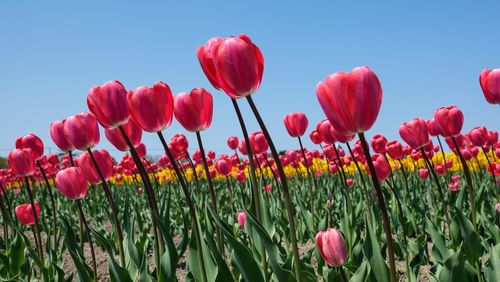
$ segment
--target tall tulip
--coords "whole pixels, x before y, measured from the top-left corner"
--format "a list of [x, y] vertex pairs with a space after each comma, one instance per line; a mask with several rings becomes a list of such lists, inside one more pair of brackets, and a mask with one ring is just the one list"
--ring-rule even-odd
[[[81, 168], [88, 182], [94, 184], [98, 184], [102, 182], [102, 180], [88, 152], [86, 152], [76, 159], [77, 166]], [[105, 180], [108, 180], [113, 174], [113, 166], [114, 166], [112, 158], [109, 153], [109, 152], [104, 149], [99, 150], [94, 150], [92, 153], [94, 157], [98, 164], [98, 168], [99, 168]]]
[[341, 134], [350, 135], [363, 132], [369, 130], [373, 125], [378, 115], [382, 100], [382, 87], [377, 77], [369, 67], [365, 66], [353, 69], [350, 73], [342, 72], [335, 73], [327, 77], [325, 81], [319, 82], [316, 88], [317, 97], [322, 108], [328, 118], [332, 124]]
[[387, 140], [384, 136], [380, 134], [377, 134], [372, 137], [371, 144], [372, 147], [375, 152], [381, 154], [385, 154], [386, 150], [386, 145], [388, 141]]
[[127, 91], [121, 82], [116, 80], [114, 81], [109, 81], [100, 86], [95, 86], [91, 88], [87, 96], [87, 104], [90, 111], [104, 128], [114, 128], [126, 124], [130, 116], [130, 114], [127, 99]]
[[[130, 150], [129, 146], [127, 141], [121, 132], [120, 128], [106, 128], [105, 131], [105, 135], [109, 142], [117, 149], [124, 152]], [[142, 137], [142, 129], [135, 124], [134, 120], [129, 120], [123, 127], [123, 128], [131, 142], [134, 148], [140, 145]]]
[[429, 141], [429, 135], [427, 129], [426, 122], [420, 118], [416, 118], [408, 122], [402, 124], [399, 129], [399, 133], [402, 139], [415, 150], [418, 150], [426, 145]]
[[65, 119], [61, 121], [58, 121], [60, 120], [54, 121], [50, 124], [50, 135], [53, 141], [60, 150], [64, 152], [68, 152], [75, 149], [71, 143], [66, 136], [64, 132], [64, 125], [66, 121]]
[[98, 125], [95, 116], [91, 114], [86, 112], [82, 112], [77, 114], [73, 116], [68, 117], [64, 123], [64, 132], [67, 139], [76, 149], [84, 151], [88, 149], [93, 147], [98, 144], [100, 139], [100, 135]]
[[479, 146], [482, 147], [486, 145], [488, 141], [488, 130], [483, 126], [479, 126], [470, 130], [468, 134], [469, 139], [475, 146]]
[[82, 169], [78, 167], [71, 167], [60, 171], [57, 173], [55, 182], [56, 186], [63, 195], [69, 199], [72, 200], [80, 199], [85, 197], [87, 193], [88, 189], [87, 179]]
[[318, 232], [315, 238], [316, 245], [322, 257], [328, 265], [335, 267], [341, 267], [347, 259], [347, 251], [346, 247], [345, 242], [341, 233], [337, 230], [329, 227], [326, 231], [322, 231]]
[[158, 82], [151, 87], [143, 86], [139, 87], [133, 91], [128, 91], [127, 98], [131, 116], [139, 127], [148, 132], [157, 132], [164, 129], [170, 125], [173, 117], [173, 106], [174, 106], [172, 93], [168, 85], [163, 82]]
[[460, 109], [455, 106], [449, 106], [447, 107], [442, 107], [436, 110], [434, 114], [434, 119], [439, 129], [441, 135], [445, 137], [455, 136], [459, 134], [462, 128], [464, 120], [464, 116]]
[[490, 70], [491, 69], [486, 69], [481, 72], [479, 79], [482, 90], [485, 97], [488, 103], [493, 104], [500, 104], [500, 69], [496, 69]]

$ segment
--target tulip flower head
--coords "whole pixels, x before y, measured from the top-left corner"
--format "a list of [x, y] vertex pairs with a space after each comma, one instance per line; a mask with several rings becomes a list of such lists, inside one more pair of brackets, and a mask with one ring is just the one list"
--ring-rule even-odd
[[63, 121], [55, 121], [50, 124], [50, 135], [53, 141], [60, 150], [64, 152], [68, 152], [75, 149], [71, 143], [65, 135], [64, 126], [66, 120], [61, 120]]
[[130, 115], [127, 97], [127, 91], [121, 82], [116, 80], [114, 81], [109, 81], [100, 86], [95, 86], [91, 88], [87, 96], [87, 104], [90, 111], [104, 128], [115, 128], [120, 126], [126, 124], [129, 119]]
[[206, 90], [202, 88], [194, 88], [189, 94], [182, 92], [177, 95], [174, 100], [174, 115], [178, 122], [187, 130], [192, 132], [203, 131], [210, 127], [212, 121], [213, 109], [213, 99], [211, 94]]
[[428, 144], [429, 140], [429, 135], [427, 129], [426, 122], [420, 118], [416, 118], [411, 121], [403, 123], [399, 129], [399, 133], [402, 139], [410, 146], [415, 150], [422, 148]]
[[[33, 212], [33, 209], [31, 204], [24, 204], [17, 206], [15, 209], [15, 213], [17, 218], [21, 224], [26, 225], [34, 225], [36, 220], [35, 221], [35, 216]], [[34, 200], [34, 203], [36, 215], [37, 220], [40, 216], [40, 207], [38, 201]]]
[[463, 114], [460, 109], [455, 106], [449, 106], [447, 107], [442, 107], [436, 110], [434, 114], [434, 119], [439, 129], [441, 135], [445, 137], [451, 137], [459, 135], [463, 125], [464, 119]]
[[55, 183], [60, 192], [69, 199], [72, 200], [83, 198], [86, 196], [88, 189], [87, 179], [84, 173], [81, 168], [77, 167], [71, 167], [60, 171], [57, 173]]
[[42, 141], [39, 137], [32, 133], [30, 133], [26, 135], [17, 139], [16, 140], [15, 144], [17, 149], [21, 149], [28, 148], [32, 150], [35, 161], [39, 160], [42, 158], [44, 151], [44, 145]]
[[86, 112], [82, 112], [73, 116], [68, 117], [64, 123], [64, 133], [67, 139], [76, 149], [84, 151], [88, 149], [93, 147], [98, 144], [100, 139], [100, 135], [98, 125], [95, 116], [91, 114]]
[[326, 231], [322, 231], [318, 232], [315, 238], [316, 246], [320, 252], [321, 256], [328, 265], [335, 267], [339, 267], [343, 265], [347, 258], [347, 252], [344, 239], [341, 233], [337, 230], [329, 227]]
[[500, 69], [496, 69], [492, 70], [486, 69], [481, 72], [479, 79], [480, 83], [484, 96], [488, 103], [493, 104], [500, 104]]
[[351, 135], [363, 132], [369, 130], [373, 125], [378, 115], [382, 100], [382, 88], [378, 78], [372, 70], [366, 66], [353, 69], [350, 73], [342, 72], [338, 72], [328, 76], [325, 80], [317, 84], [316, 89], [317, 97], [320, 104], [327, 117], [335, 128], [343, 135]]
[[244, 228], [245, 223], [246, 219], [247, 216], [245, 212], [239, 212], [237, 215], [238, 224], [239, 224], [241, 228]]
[[35, 161], [33, 151], [28, 148], [23, 149], [17, 149], [10, 151], [7, 158], [9, 166], [14, 174], [19, 177], [23, 177], [32, 175], [35, 171]]
[[295, 113], [291, 113], [287, 114], [284, 118], [284, 121], [285, 127], [288, 133], [291, 137], [299, 137], [303, 136], [308, 126], [308, 120], [306, 116], [303, 112], [293, 112]]

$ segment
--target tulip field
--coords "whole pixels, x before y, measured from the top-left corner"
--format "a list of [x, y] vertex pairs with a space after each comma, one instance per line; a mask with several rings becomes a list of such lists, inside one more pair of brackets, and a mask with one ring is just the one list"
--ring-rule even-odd
[[[43, 141], [25, 125], [27, 134], [13, 141], [7, 157], [9, 168], [0, 170], [0, 277], [1, 281], [278, 281], [411, 281], [500, 281], [500, 145], [497, 131], [480, 126], [464, 130], [464, 114], [458, 107], [445, 105], [437, 109], [421, 109], [421, 116], [400, 124], [398, 140], [389, 140], [381, 133], [370, 130], [376, 122], [383, 99], [382, 83], [371, 68], [362, 66], [346, 72], [336, 70], [311, 88], [324, 113], [324, 119], [310, 124], [304, 112], [290, 112], [281, 120], [264, 120], [252, 95], [258, 92], [264, 72], [264, 57], [259, 48], [246, 34], [224, 38], [213, 37], [196, 51], [200, 66], [213, 89], [198, 88], [174, 95], [165, 81], [128, 90], [119, 80], [89, 87], [87, 106], [79, 112], [46, 125], [52, 140], [60, 150], [55, 154], [45, 154]], [[240, 127], [232, 129], [236, 136], [227, 136], [227, 152], [215, 152], [203, 140], [204, 132], [210, 130], [213, 111], [213, 93], [231, 100]], [[500, 68], [479, 73], [478, 99], [484, 100], [485, 107], [497, 107], [500, 102]], [[282, 150], [278, 140], [273, 139], [265, 125], [278, 122], [296, 142], [296, 149]], [[141, 139], [144, 134], [154, 134], [165, 152], [160, 156], [151, 158]], [[116, 161], [100, 145], [107, 141], [124, 154]], [[256, 120], [261, 130], [249, 133], [245, 124]], [[186, 131], [173, 133], [169, 126], [175, 121]], [[239, 107], [244, 104], [250, 107], [252, 115], [243, 115]], [[315, 145], [305, 148], [302, 142], [308, 138]]]

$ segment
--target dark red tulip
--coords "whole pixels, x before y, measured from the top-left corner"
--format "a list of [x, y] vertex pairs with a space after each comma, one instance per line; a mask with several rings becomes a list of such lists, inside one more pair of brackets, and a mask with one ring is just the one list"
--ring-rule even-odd
[[292, 137], [299, 137], [303, 136], [308, 126], [308, 120], [306, 116], [303, 112], [293, 112], [295, 113], [290, 113], [285, 116], [284, 119], [285, 128], [287, 129], [288, 134]]
[[366, 66], [353, 69], [350, 73], [342, 72], [338, 72], [328, 76], [325, 81], [319, 82], [316, 88], [317, 97], [322, 108], [328, 118], [334, 127], [343, 135], [351, 135], [363, 132], [369, 130], [373, 125], [378, 115], [382, 100], [382, 87], [375, 73], [369, 67]]
[[139, 127], [148, 132], [157, 132], [163, 130], [171, 124], [173, 116], [173, 109], [174, 105], [172, 92], [167, 84], [163, 82], [157, 82], [151, 87], [143, 86], [139, 87], [133, 91], [129, 91], [127, 95], [128, 104], [131, 116]]
[[95, 86], [90, 89], [87, 98], [87, 104], [90, 111], [104, 128], [114, 128], [126, 124], [129, 119], [130, 115], [127, 98], [127, 91], [120, 81], [114, 80], [116, 81], [109, 81], [100, 86]]

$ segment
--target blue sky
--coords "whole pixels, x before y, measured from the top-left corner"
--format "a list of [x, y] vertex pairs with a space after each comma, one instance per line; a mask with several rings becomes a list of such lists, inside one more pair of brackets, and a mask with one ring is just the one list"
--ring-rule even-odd
[[[253, 96], [279, 149], [295, 148], [298, 142], [287, 135], [282, 119], [287, 112], [304, 111], [310, 120], [309, 132], [324, 115], [315, 96], [315, 85], [329, 74], [341, 70], [348, 71], [357, 66], [368, 65], [377, 73], [385, 94], [377, 122], [367, 135], [382, 133], [391, 138], [399, 138], [397, 129], [401, 123], [418, 116], [430, 119], [436, 107], [454, 104], [461, 108], [465, 115], [464, 131], [480, 124], [495, 130], [500, 130], [500, 107], [487, 104], [477, 81], [481, 69], [500, 67], [500, 32], [498, 26], [500, 2], [496, 1], [380, 1], [303, 1], [293, 4], [287, 1], [81, 1], [1, 1], [0, 6], [0, 113], [0, 155], [6, 155], [14, 146], [15, 138], [30, 132], [37, 134], [55, 152], [49, 133], [49, 122], [86, 110], [86, 95], [91, 86], [118, 78], [129, 89], [163, 80], [169, 84], [174, 94], [197, 87], [205, 87], [214, 95], [214, 116], [211, 128], [202, 133], [206, 148], [227, 153], [227, 136], [242, 135], [227, 95], [212, 88], [199, 66], [195, 49], [211, 37], [247, 33], [261, 49], [265, 60], [264, 78], [259, 92]], [[163, 152], [155, 134], [144, 133], [143, 140], [152, 156]], [[186, 132], [175, 122], [164, 134], [169, 138], [177, 132], [184, 132], [191, 139], [191, 148], [196, 147], [194, 134]], [[259, 129], [245, 101], [241, 103], [250, 131]], [[114, 156], [122, 156], [108, 142], [102, 133], [100, 146], [109, 149]], [[307, 137], [306, 147], [312, 144]]]

